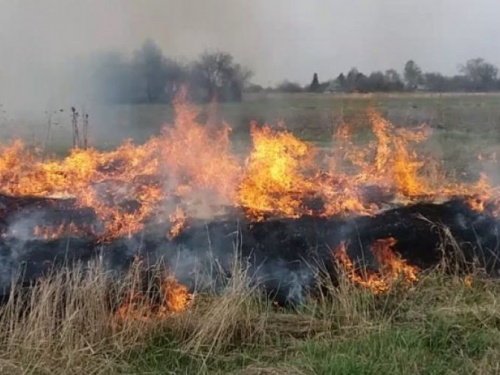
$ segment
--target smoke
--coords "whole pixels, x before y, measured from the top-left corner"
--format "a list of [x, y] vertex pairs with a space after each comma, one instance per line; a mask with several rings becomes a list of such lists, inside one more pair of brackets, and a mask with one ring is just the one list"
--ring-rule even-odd
[[[159, 129], [161, 123], [150, 124], [149, 130], [138, 129], [142, 119], [125, 107], [109, 112], [102, 104], [103, 92], [96, 92], [94, 81], [96, 56], [114, 52], [128, 56], [148, 38], [154, 39], [167, 57], [185, 62], [193, 59], [206, 50], [220, 50], [230, 52], [238, 62], [255, 72], [253, 81], [264, 86], [273, 85], [286, 79], [304, 84], [310, 82], [313, 73], [317, 71], [320, 81], [331, 79], [355, 66], [363, 72], [393, 68], [401, 71], [407, 59], [413, 59], [426, 71], [439, 71], [446, 74], [456, 73], [457, 65], [479, 55], [496, 65], [500, 65], [500, 51], [496, 46], [496, 35], [500, 35], [500, 25], [495, 18], [500, 6], [496, 0], [478, 0], [472, 9], [466, 0], [392, 0], [381, 2], [366, 0], [305, 1], [299, 0], [274, 0], [272, 6], [265, 0], [246, 1], [214, 0], [200, 2], [180, 0], [89, 0], [85, 1], [71, 0], [0, 0], [0, 105], [0, 135], [43, 138], [47, 127], [45, 112], [76, 106], [80, 111], [84, 106], [90, 114], [91, 134], [102, 143], [117, 144], [124, 138], [132, 137], [142, 141]], [[64, 126], [57, 130], [53, 144], [72, 144], [68, 115], [63, 115]], [[477, 27], [477, 20], [481, 20], [481, 27]]]
[[10, 238], [14, 238], [22, 242], [26, 242], [35, 239], [34, 232], [34, 228], [44, 222], [46, 214], [43, 210], [39, 210], [39, 211], [21, 212], [15, 215], [9, 219], [9, 224], [4, 237]]
[[[0, 49], [2, 53], [0, 64], [0, 102], [11, 108], [42, 108], [66, 105], [70, 102], [86, 99], [88, 78], [80, 70], [82, 63], [94, 53], [113, 50], [128, 53], [136, 48], [147, 38], [154, 38], [169, 57], [190, 59], [207, 49], [222, 49], [234, 54], [236, 59], [256, 72], [255, 81], [263, 85], [279, 82], [286, 78], [304, 83], [310, 80], [313, 72], [318, 72], [320, 79], [332, 78], [355, 65], [362, 71], [394, 68], [401, 70], [405, 60], [414, 59], [426, 70], [454, 73], [457, 65], [474, 56], [481, 56], [495, 63], [500, 63], [500, 51], [494, 47], [500, 30], [496, 17], [500, 6], [496, 0], [479, 0], [471, 8], [466, 0], [425, 0], [417, 2], [406, 0], [375, 2], [369, 0], [327, 1], [275, 0], [272, 6], [263, 0], [249, 2], [224, 0], [198, 2], [179, 0], [110, 0], [106, 1], [50, 0], [41, 2], [36, 0], [0, 0]], [[481, 20], [481, 27], [477, 27], [477, 20]]]

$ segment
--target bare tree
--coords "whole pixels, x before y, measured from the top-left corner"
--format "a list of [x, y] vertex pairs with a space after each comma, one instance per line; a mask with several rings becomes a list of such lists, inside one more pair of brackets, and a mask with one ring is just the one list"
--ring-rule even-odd
[[276, 89], [278, 92], [293, 93], [303, 92], [304, 90], [302, 86], [298, 83], [285, 80], [276, 86]]
[[420, 83], [422, 83], [423, 79], [422, 72], [421, 68], [412, 60], [409, 60], [405, 65], [404, 72], [404, 76], [407, 86], [408, 90], [415, 90]]
[[96, 54], [91, 61], [90, 66], [93, 72], [92, 77], [94, 81], [94, 95], [100, 100], [113, 103], [127, 103], [134, 102], [140, 93], [141, 89], [140, 78], [138, 73], [127, 56], [112, 52]]
[[183, 69], [179, 64], [172, 60], [166, 58], [160, 48], [151, 40], [147, 40], [135, 54], [134, 58], [133, 65], [142, 81], [145, 88], [147, 98], [149, 102], [155, 102], [161, 99], [164, 95], [169, 101], [175, 93], [175, 89], [178, 83], [184, 78]]
[[385, 79], [387, 83], [389, 90], [387, 91], [400, 91], [404, 90], [404, 86], [403, 81], [400, 74], [394, 69], [390, 69], [385, 71]]
[[350, 92], [354, 92], [361, 91], [361, 87], [363, 83], [363, 80], [366, 78], [364, 74], [360, 72], [359, 71], [356, 67], [353, 67], [348, 73], [346, 78], [345, 81], [346, 91]]
[[465, 75], [470, 82], [473, 90], [477, 91], [482, 90], [490, 90], [495, 88], [496, 82], [498, 75], [498, 68], [492, 64], [487, 62], [483, 58], [470, 59], [465, 65], [460, 67], [460, 72]]
[[210, 100], [215, 98], [219, 100], [241, 100], [242, 90], [252, 75], [251, 71], [234, 62], [233, 56], [224, 52], [219, 52], [211, 53], [205, 52], [200, 57], [193, 65], [192, 72], [192, 79], [195, 86], [199, 86], [206, 91], [205, 100]]
[[164, 57], [162, 52], [158, 46], [151, 40], [147, 40], [135, 54], [134, 63], [135, 68], [139, 71], [139, 74], [144, 81], [147, 97], [150, 103], [156, 101], [163, 91], [165, 87], [166, 79], [164, 69]]

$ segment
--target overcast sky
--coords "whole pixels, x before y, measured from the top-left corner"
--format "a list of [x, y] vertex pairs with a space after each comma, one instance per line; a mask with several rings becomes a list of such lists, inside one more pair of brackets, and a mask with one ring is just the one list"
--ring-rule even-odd
[[331, 78], [354, 67], [366, 72], [394, 67], [400, 70], [408, 59], [414, 59], [426, 71], [438, 71], [449, 74], [456, 73], [458, 65], [473, 57], [483, 57], [500, 66], [500, 0], [150, 0], [0, 0], [0, 85], [13, 86], [21, 71], [31, 69], [38, 72], [44, 68], [80, 57], [88, 56], [92, 52], [111, 49], [131, 51], [149, 37], [153, 38], [169, 56], [188, 59], [205, 50], [219, 49], [233, 53], [237, 60], [250, 67], [255, 73], [254, 81], [265, 85], [278, 82], [286, 78], [304, 83], [309, 82], [313, 72], [318, 72], [321, 81]]

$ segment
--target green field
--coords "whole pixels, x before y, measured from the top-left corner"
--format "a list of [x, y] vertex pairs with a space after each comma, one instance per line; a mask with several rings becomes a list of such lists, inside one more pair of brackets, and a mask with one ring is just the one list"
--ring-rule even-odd
[[[418, 125], [426, 122], [439, 133], [456, 133], [465, 136], [482, 136], [486, 138], [496, 137], [495, 141], [500, 140], [500, 94], [470, 95], [461, 94], [453, 95], [410, 94], [400, 95], [338, 95], [316, 94], [256, 94], [246, 96], [244, 103], [224, 103], [216, 105], [213, 110], [218, 118], [225, 121], [232, 126], [235, 138], [244, 137], [248, 132], [249, 124], [252, 120], [261, 123], [275, 123], [283, 120], [287, 127], [303, 139], [319, 142], [329, 142], [335, 126], [340, 119], [356, 125], [365, 122], [364, 110], [369, 106], [373, 106], [397, 125], [404, 126]], [[138, 135], [143, 138], [156, 133], [165, 122], [170, 123], [174, 116], [171, 106], [157, 105], [137, 105], [135, 106], [115, 106], [98, 109], [98, 119], [103, 123], [95, 125], [110, 129], [121, 129], [116, 133], [122, 136], [130, 132], [131, 136]], [[208, 106], [202, 107], [201, 122], [207, 117]], [[140, 134], [136, 134], [136, 129], [140, 129]]]
[[[225, 121], [233, 128], [232, 138], [235, 150], [246, 149], [249, 143], [249, 125], [251, 121], [274, 124], [282, 120], [288, 128], [301, 138], [323, 146], [330, 144], [335, 127], [341, 120], [346, 122], [362, 133], [369, 130], [365, 112], [367, 106], [373, 106], [397, 126], [413, 126], [426, 123], [434, 130], [426, 145], [427, 149], [444, 161], [446, 167], [456, 170], [459, 174], [477, 169], [476, 162], [478, 154], [488, 155], [500, 151], [500, 94], [379, 94], [375, 95], [305, 94], [270, 94], [248, 94], [243, 103], [222, 103], [215, 106], [199, 106], [200, 112], [199, 121], [204, 122], [210, 114], [220, 121]], [[172, 106], [157, 104], [142, 104], [138, 105], [86, 106], [90, 116], [90, 132], [91, 144], [98, 148], [113, 148], [129, 137], [139, 143], [158, 133], [164, 124], [172, 123], [174, 115]], [[7, 113], [0, 121], [0, 137], [5, 140], [17, 136], [40, 145], [45, 145], [47, 122], [44, 113], [32, 113], [28, 116]], [[52, 130], [48, 142], [48, 148], [60, 154], [68, 150], [71, 143], [71, 125], [68, 111], [54, 116]]]
[[[420, 281], [409, 287], [397, 284], [388, 294], [375, 295], [344, 280], [339, 288], [325, 285], [328, 294], [295, 309], [280, 308], [262, 299], [257, 291], [238, 278], [228, 281], [224, 292], [220, 296], [206, 295], [196, 296], [193, 306], [185, 312], [157, 322], [131, 324], [118, 330], [110, 328], [109, 315], [105, 312], [107, 286], [98, 275], [86, 280], [78, 275], [55, 275], [39, 287], [39, 298], [32, 301], [30, 312], [13, 300], [0, 309], [0, 374], [7, 374], [293, 374], [500, 374], [500, 281], [484, 278], [480, 269], [473, 277], [471, 286], [462, 275], [448, 275], [436, 269], [420, 275]], [[236, 150], [245, 150], [249, 143], [249, 122], [254, 120], [260, 123], [282, 121], [298, 136], [319, 146], [330, 146], [334, 127], [342, 120], [352, 125], [362, 138], [369, 133], [365, 109], [372, 105], [397, 126], [412, 126], [427, 122], [434, 131], [424, 149], [441, 158], [448, 170], [473, 175], [485, 167], [476, 159], [479, 153], [487, 155], [500, 151], [500, 95], [441, 95], [419, 94], [391, 95], [332, 95], [300, 94], [294, 95], [260, 94], [247, 97], [243, 103], [221, 104], [215, 108], [216, 117], [229, 123], [233, 128], [232, 136]], [[165, 105], [122, 105], [90, 108], [92, 143], [99, 148], [111, 148], [130, 136], [140, 143], [158, 132], [163, 124], [173, 122], [173, 108]], [[38, 120], [34, 115], [29, 120], [1, 119], [2, 136], [6, 141], [14, 133], [30, 142], [43, 144], [46, 124], [43, 114]], [[58, 115], [58, 124], [49, 140], [49, 149], [62, 155], [71, 143], [70, 121], [66, 114]], [[206, 121], [210, 107], [200, 107], [200, 121]], [[498, 178], [498, 167], [494, 163], [489, 171], [493, 179]], [[62, 281], [74, 280], [62, 289]]]

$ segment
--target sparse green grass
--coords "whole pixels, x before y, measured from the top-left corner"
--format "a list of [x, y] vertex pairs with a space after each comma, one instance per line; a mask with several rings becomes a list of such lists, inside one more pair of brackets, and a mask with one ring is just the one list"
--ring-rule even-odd
[[[475, 280], [471, 288], [464, 285], [462, 280], [433, 271], [424, 277], [423, 281], [409, 290], [395, 290], [387, 295], [377, 296], [349, 285], [333, 292], [333, 299], [327, 298], [312, 302], [294, 312], [271, 308], [254, 311], [254, 320], [244, 322], [246, 334], [225, 337], [228, 345], [211, 352], [207, 346], [190, 351], [176, 336], [176, 331], [168, 327], [161, 331], [144, 347], [129, 354], [126, 360], [134, 373], [161, 374], [165, 373], [186, 374], [194, 373], [215, 374], [235, 373], [240, 374], [470, 374], [490, 374], [500, 372], [500, 314], [497, 307], [500, 288], [498, 282]], [[259, 333], [259, 340], [249, 333], [254, 324], [264, 324], [265, 329]], [[201, 319], [206, 325], [211, 324], [196, 314], [189, 319]], [[227, 314], [237, 314], [230, 308]], [[196, 330], [189, 334], [196, 335]]]
[[312, 340], [302, 345], [299, 351], [298, 359], [304, 368], [310, 368], [314, 373], [321, 374], [435, 374], [458, 373], [471, 374], [482, 365], [474, 362], [484, 360], [489, 350], [496, 350], [498, 346], [498, 331], [481, 328], [477, 329], [454, 325], [444, 322], [435, 322], [427, 325], [414, 327], [410, 324], [400, 326], [383, 328], [362, 334], [354, 338], [344, 339], [340, 338], [336, 341], [318, 340]]

